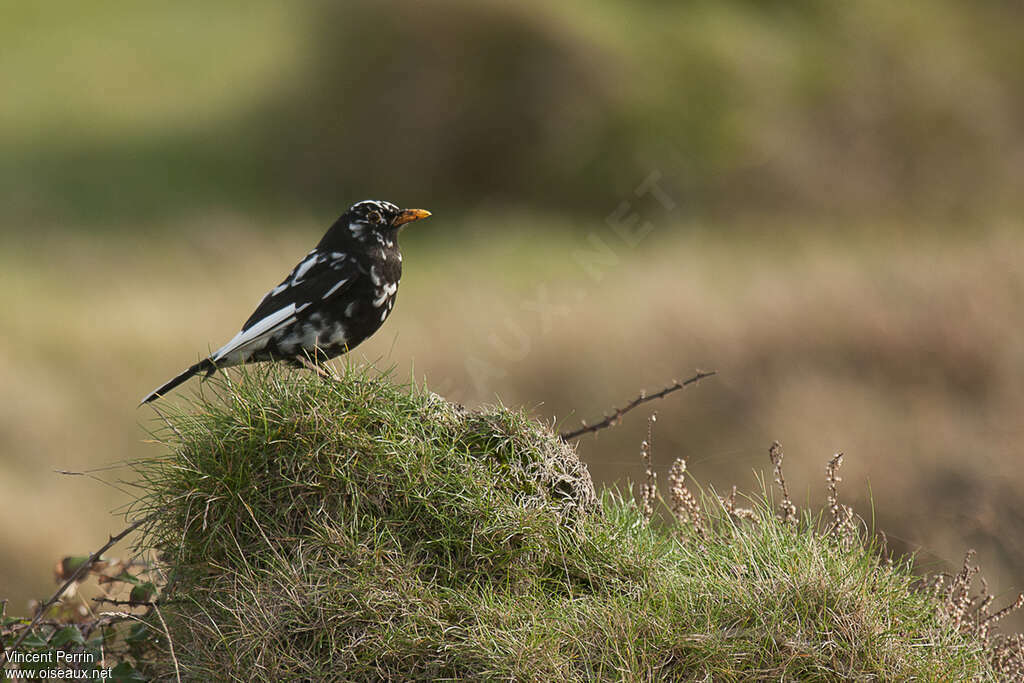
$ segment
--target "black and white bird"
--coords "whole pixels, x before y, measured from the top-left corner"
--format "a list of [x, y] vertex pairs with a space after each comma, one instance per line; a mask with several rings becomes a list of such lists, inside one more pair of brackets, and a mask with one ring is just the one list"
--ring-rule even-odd
[[325, 360], [347, 352], [376, 332], [393, 309], [402, 269], [402, 257], [398, 244], [398, 232], [403, 225], [431, 216], [428, 211], [417, 209], [403, 210], [386, 201], [369, 200], [356, 203], [335, 222], [320, 241], [278, 286], [269, 291], [235, 337], [208, 357], [193, 365], [146, 396], [141, 404], [155, 400], [198, 373], [212, 374], [218, 369], [254, 361], [283, 360], [301, 366], [304, 360]]

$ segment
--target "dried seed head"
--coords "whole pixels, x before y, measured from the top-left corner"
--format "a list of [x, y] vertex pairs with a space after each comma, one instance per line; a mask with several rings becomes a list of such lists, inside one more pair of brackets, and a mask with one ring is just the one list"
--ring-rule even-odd
[[841, 542], [844, 547], [851, 547], [856, 539], [857, 528], [855, 521], [855, 516], [851, 507], [840, 503], [838, 499], [838, 483], [843, 480], [838, 475], [838, 471], [842, 464], [844, 454], [840, 452], [835, 454], [829, 461], [826, 471], [826, 479], [828, 495], [827, 499], [829, 510], [831, 514], [831, 524], [829, 528], [829, 533]]
[[645, 482], [641, 488], [641, 508], [642, 514], [646, 522], [650, 522], [654, 511], [653, 504], [657, 494], [657, 490], [656, 473], [647, 469], [647, 477]]
[[758, 522], [758, 518], [754, 510], [747, 508], [741, 508], [736, 506], [737, 487], [733, 484], [730, 494], [726, 497], [719, 497], [720, 501], [727, 513], [740, 519], [746, 519], [754, 522]]
[[783, 498], [779, 505], [779, 517], [784, 523], [791, 524], [796, 524], [798, 520], [797, 515], [797, 509], [795, 505], [792, 501], [784, 478], [782, 468], [782, 463], [784, 456], [780, 442], [774, 441], [769, 450], [769, 457], [773, 465], [774, 471], [774, 480], [781, 490]]
[[704, 522], [702, 511], [699, 504], [693, 495], [688, 489], [685, 482], [686, 463], [684, 458], [677, 458], [670, 469], [669, 478], [669, 484], [671, 511], [681, 529], [689, 523], [700, 538], [706, 538], [706, 526]]
[[1014, 602], [994, 613], [989, 612], [995, 599], [984, 578], [980, 578], [981, 590], [979, 595], [971, 595], [972, 580], [979, 574], [979, 568], [974, 565], [975, 552], [970, 550], [966, 553], [960, 572], [950, 577], [936, 576], [928, 590], [940, 600], [938, 607], [939, 616], [950, 621], [955, 628], [980, 640], [986, 648], [990, 663], [998, 676], [998, 680], [1024, 680], [1024, 634], [1005, 635], [993, 633], [996, 623], [1013, 612], [1024, 608], [1024, 594], [1020, 594]]
[[[978, 627], [978, 635], [987, 643], [990, 638], [992, 627], [999, 621], [1011, 613], [1024, 608], [1024, 593], [1019, 594], [1015, 602], [990, 615], [980, 620]], [[994, 600], [994, 596], [988, 595], [986, 598], [986, 614], [988, 605]]]
[[735, 514], [735, 503], [737, 492], [737, 488], [734, 484], [728, 497], [719, 497], [720, 501], [727, 513], [731, 514]]
[[947, 594], [946, 610], [954, 625], [955, 629], [960, 630], [964, 622], [965, 616], [971, 604], [970, 589], [973, 579], [979, 570], [978, 566], [971, 566], [976, 552], [972, 549], [967, 551], [960, 572], [952, 578]]
[[645, 481], [641, 488], [641, 510], [644, 520], [649, 523], [654, 514], [654, 502], [657, 496], [657, 476], [653, 468], [651, 451], [652, 425], [656, 418], [656, 412], [648, 420], [648, 432], [647, 439], [641, 442], [641, 455], [645, 470]]

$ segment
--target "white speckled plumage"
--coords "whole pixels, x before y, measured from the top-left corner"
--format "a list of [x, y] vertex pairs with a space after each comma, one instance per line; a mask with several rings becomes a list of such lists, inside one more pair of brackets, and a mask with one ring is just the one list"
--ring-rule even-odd
[[367, 200], [355, 204], [333, 224], [316, 247], [305, 256], [282, 282], [269, 291], [235, 337], [207, 358], [195, 364], [148, 395], [142, 403], [154, 400], [196, 374], [251, 361], [282, 360], [297, 363], [303, 358], [327, 359], [349, 351], [377, 331], [393, 309], [401, 276], [402, 256], [397, 243], [397, 234], [402, 225], [431, 215], [423, 210], [402, 210], [390, 202]]

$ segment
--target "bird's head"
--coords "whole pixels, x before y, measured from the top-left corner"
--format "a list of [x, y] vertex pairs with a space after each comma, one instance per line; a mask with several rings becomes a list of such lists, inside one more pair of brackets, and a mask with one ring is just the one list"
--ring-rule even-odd
[[401, 209], [397, 206], [389, 202], [380, 200], [366, 200], [353, 204], [346, 213], [347, 226], [353, 237], [357, 239], [373, 238], [379, 236], [389, 241], [393, 240], [400, 228], [407, 224], [431, 216], [430, 212], [422, 209]]

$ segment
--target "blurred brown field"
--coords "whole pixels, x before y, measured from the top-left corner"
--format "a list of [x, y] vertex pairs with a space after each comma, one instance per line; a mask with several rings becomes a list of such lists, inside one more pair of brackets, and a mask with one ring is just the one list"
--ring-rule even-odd
[[[0, 32], [0, 123], [0, 501], [0, 593], [13, 613], [52, 590], [50, 569], [59, 558], [93, 549], [119, 526], [110, 513], [131, 499], [124, 461], [161, 452], [146, 436], [161, 423], [136, 402], [150, 389], [225, 340], [348, 203], [370, 196], [430, 208], [436, 215], [404, 236], [405, 272], [395, 316], [346, 362], [375, 364], [399, 381], [420, 381], [454, 401], [518, 404], [566, 429], [702, 367], [719, 374], [655, 405], [654, 460], [662, 473], [680, 455], [703, 486], [756, 492], [772, 440], [783, 442], [787, 480], [801, 506], [824, 501], [824, 466], [834, 451], [846, 452], [841, 495], [900, 551], [915, 552], [924, 570], [953, 569], [973, 546], [996, 594], [1024, 589], [1022, 402], [1024, 398], [1024, 243], [1019, 184], [1024, 165], [1024, 109], [1018, 5], [1003, 2], [824, 5], [813, 3], [570, 3], [560, 6], [487, 2], [307, 4], [183, 2], [161, 7], [112, 1], [18, 6]], [[642, 474], [638, 452], [649, 410], [638, 410], [616, 428], [581, 439], [580, 450], [599, 482], [626, 487]]]

